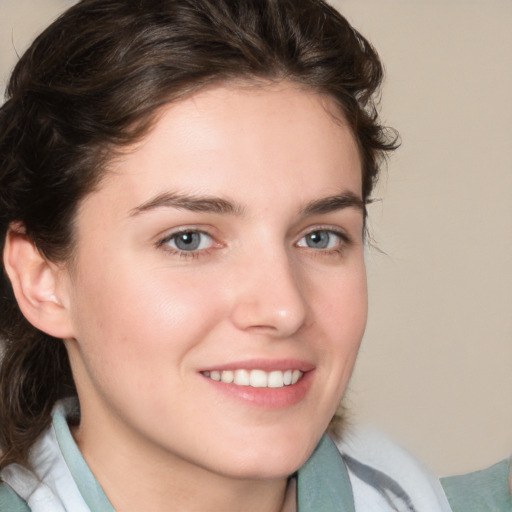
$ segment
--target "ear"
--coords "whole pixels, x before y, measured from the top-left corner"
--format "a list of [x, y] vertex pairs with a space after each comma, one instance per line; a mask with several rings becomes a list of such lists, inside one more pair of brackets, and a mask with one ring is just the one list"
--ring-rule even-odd
[[72, 337], [72, 332], [69, 312], [67, 307], [63, 281], [67, 275], [63, 268], [49, 261], [40, 253], [32, 240], [27, 236], [23, 225], [17, 224], [11, 224], [6, 235], [3, 259], [5, 268], [12, 285], [15, 296], [21, 311], [28, 321], [38, 329], [52, 336], [63, 339]]

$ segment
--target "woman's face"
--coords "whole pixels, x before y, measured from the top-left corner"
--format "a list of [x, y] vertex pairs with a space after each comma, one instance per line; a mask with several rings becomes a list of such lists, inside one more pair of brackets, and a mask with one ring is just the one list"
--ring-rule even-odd
[[361, 165], [356, 144], [348, 127], [330, 114], [336, 110], [331, 100], [285, 82], [273, 86], [225, 85], [205, 90], [165, 108], [149, 136], [113, 163], [99, 189], [85, 198], [76, 216], [76, 255], [64, 273], [63, 284], [73, 336], [66, 341], [79, 394], [83, 419], [76, 436], [86, 457], [120, 458], [120, 452], [133, 461], [147, 457], [184, 468], [195, 468], [237, 478], [275, 478], [290, 474], [307, 459], [325, 430], [347, 386], [365, 326], [367, 303], [362, 233]]

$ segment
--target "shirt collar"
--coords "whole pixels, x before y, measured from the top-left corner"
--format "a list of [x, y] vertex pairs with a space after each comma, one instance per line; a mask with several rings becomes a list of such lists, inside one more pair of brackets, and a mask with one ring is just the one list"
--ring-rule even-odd
[[58, 443], [63, 456], [75, 482], [85, 502], [92, 512], [116, 512], [87, 465], [78, 448], [72, 436], [67, 423], [66, 412], [69, 412], [69, 407], [70, 403], [60, 403], [56, 408], [53, 415], [53, 423]]
[[298, 472], [298, 511], [303, 512], [313, 512], [321, 510], [323, 512], [355, 512], [353, 495], [348, 473], [342, 458], [334, 443], [328, 436], [324, 435], [311, 456]]

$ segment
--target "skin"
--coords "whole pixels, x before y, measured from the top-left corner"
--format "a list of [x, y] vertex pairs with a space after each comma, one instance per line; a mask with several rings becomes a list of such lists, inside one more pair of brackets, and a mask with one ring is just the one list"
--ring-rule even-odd
[[[330, 99], [286, 82], [272, 85], [222, 84], [164, 108], [153, 130], [142, 141], [111, 164], [100, 187], [81, 202], [76, 221], [77, 240], [73, 260], [58, 271], [55, 299], [63, 306], [70, 331], [66, 341], [81, 405], [81, 424], [73, 433], [83, 455], [117, 511], [172, 510], [278, 511], [281, 506], [288, 477], [305, 462], [322, 436], [344, 393], [353, 368], [366, 321], [367, 301], [363, 246], [364, 215], [361, 206], [361, 165], [355, 140]], [[281, 390], [245, 388], [214, 382], [201, 372], [229, 367], [303, 366], [305, 380]], [[193, 251], [178, 250], [176, 231], [200, 232], [200, 247]], [[310, 246], [312, 231], [328, 239], [327, 247]], [[204, 212], [189, 209], [204, 197], [217, 199], [201, 203]]]

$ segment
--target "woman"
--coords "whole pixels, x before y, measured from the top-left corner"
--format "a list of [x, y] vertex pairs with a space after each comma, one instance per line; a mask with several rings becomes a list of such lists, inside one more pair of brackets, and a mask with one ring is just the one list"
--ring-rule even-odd
[[7, 510], [181, 510], [222, 511], [337, 510], [449, 510], [437, 483], [393, 446], [374, 461], [368, 438], [338, 443], [343, 457], [325, 432], [341, 437], [341, 418], [335, 414], [350, 377], [366, 321], [366, 285], [363, 250], [366, 207], [384, 154], [396, 147], [396, 137], [380, 125], [373, 102], [383, 71], [373, 48], [334, 10], [319, 0], [85, 0], [69, 10], [37, 39], [15, 68], [0, 119], [1, 219], [6, 277], [3, 284], [2, 336], [6, 340], [0, 387], [2, 495]]

